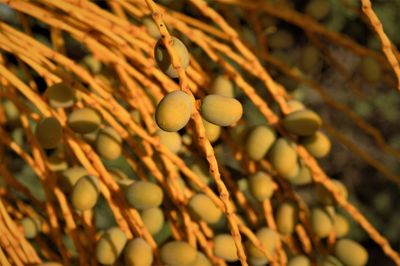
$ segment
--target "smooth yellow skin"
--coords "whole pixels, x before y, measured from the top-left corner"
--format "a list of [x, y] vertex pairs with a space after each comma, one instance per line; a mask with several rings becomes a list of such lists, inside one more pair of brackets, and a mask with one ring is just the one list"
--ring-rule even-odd
[[113, 264], [117, 259], [121, 253], [125, 245], [127, 240], [126, 236], [122, 230], [117, 227], [114, 227], [107, 230], [101, 237], [96, 246], [96, 258], [98, 262], [102, 264], [109, 265]]
[[97, 201], [99, 194], [99, 186], [97, 178], [92, 176], [86, 175], [88, 176], [81, 177], [76, 183], [73, 188], [71, 195], [71, 203], [73, 207], [77, 210], [83, 211], [84, 210], [88, 210], [94, 207]]
[[124, 250], [124, 261], [126, 266], [151, 266], [153, 262], [153, 255], [152, 250], [150, 246], [144, 239], [140, 238], [136, 238], [134, 239], [129, 241], [126, 246]]
[[261, 125], [252, 129], [249, 134], [247, 138], [245, 148], [246, 152], [251, 159], [255, 160], [259, 160], [263, 159], [276, 139], [276, 134], [274, 130], [267, 126]]
[[289, 106], [290, 112], [300, 111], [298, 110], [304, 110], [305, 108], [305, 106], [300, 101], [294, 100], [289, 100], [287, 103], [288, 108]]
[[18, 120], [19, 118], [19, 111], [17, 107], [12, 101], [6, 100], [0, 103], [3, 105], [4, 112], [7, 118], [7, 120]]
[[348, 221], [343, 215], [337, 214], [336, 214], [333, 219], [334, 231], [337, 238], [339, 238], [343, 237], [347, 235], [350, 229], [350, 226]]
[[322, 158], [328, 155], [331, 149], [331, 143], [329, 139], [326, 135], [319, 131], [318, 130], [315, 134], [302, 140], [301, 139], [301, 144], [305, 147], [310, 154], [317, 158]]
[[271, 49], [286, 49], [290, 48], [294, 45], [294, 41], [293, 36], [289, 31], [283, 30], [278, 30], [278, 31], [268, 36], [268, 45], [269, 45]]
[[329, 1], [323, 0], [311, 0], [307, 5], [305, 9], [305, 13], [317, 20], [321, 20], [325, 18], [330, 14], [331, 10], [331, 4]]
[[237, 100], [233, 98], [223, 96], [214, 94], [212, 94], [205, 97], [204, 98], [201, 105], [201, 114], [203, 118], [209, 122], [219, 126], [229, 126], [234, 124], [239, 121], [242, 116], [243, 112], [243, 108], [241, 103]]
[[268, 259], [264, 258], [255, 258], [250, 256], [249, 258], [248, 256], [248, 261], [250, 266], [264, 266], [268, 264]]
[[197, 252], [197, 256], [195, 262], [190, 266], [212, 266], [212, 264], [208, 258], [202, 253], [201, 252]]
[[300, 167], [299, 163], [296, 163], [293, 168], [292, 168], [290, 172], [289, 172], [285, 175], [281, 175], [290, 181], [292, 179], [298, 175], [300, 171]]
[[138, 110], [134, 110], [130, 112], [131, 117], [134, 122], [140, 125], [142, 120], [140, 112]]
[[101, 129], [98, 129], [89, 133], [83, 134], [81, 135], [83, 139], [87, 142], [89, 142], [87, 143], [94, 146], [96, 145], [96, 141], [98, 134], [100, 130]]
[[298, 217], [298, 209], [296, 205], [294, 203], [290, 202], [284, 202], [278, 207], [276, 215], [276, 220], [277, 228], [280, 233], [284, 235], [289, 235], [293, 233], [296, 223], [297, 225]]
[[273, 194], [277, 187], [270, 175], [264, 172], [258, 172], [253, 175], [249, 177], [248, 183], [248, 187], [250, 192], [253, 196], [255, 198], [259, 201], [262, 202], [263, 200], [271, 198]]
[[84, 134], [90, 133], [98, 129], [102, 121], [101, 117], [100, 116], [94, 109], [88, 108], [83, 108], [73, 111], [68, 117], [68, 125], [73, 131], [77, 133]]
[[65, 108], [73, 106], [76, 100], [75, 90], [69, 85], [67, 83], [61, 82], [62, 83], [57, 83], [50, 86], [46, 89], [45, 94], [47, 97], [50, 105], [55, 108]]
[[312, 181], [312, 175], [308, 167], [304, 165], [301, 165], [299, 171], [299, 173], [292, 179], [290, 179], [290, 182], [295, 185], [306, 185], [311, 183]]
[[233, 98], [234, 96], [234, 86], [232, 82], [227, 77], [223, 75], [220, 75], [216, 77], [211, 85], [210, 94], [215, 94], [227, 97], [229, 97]]
[[[275, 245], [278, 234], [274, 231], [268, 228], [264, 227], [257, 231], [256, 236], [262, 243], [265, 248], [266, 252], [267, 252], [272, 255], [274, 254]], [[264, 254], [259, 250], [248, 240], [246, 243], [246, 248], [248, 252], [248, 255], [254, 258], [255, 259], [262, 259], [266, 258]]]
[[91, 73], [95, 74], [99, 74], [101, 71], [103, 66], [101, 62], [98, 59], [91, 55], [88, 55], [83, 58], [82, 62], [84, 65], [84, 67], [88, 69]]
[[152, 18], [150, 17], [152, 16], [146, 16], [143, 20], [142, 22], [150, 36], [151, 36], [156, 39], [160, 39], [161, 38], [161, 34], [156, 24]]
[[169, 132], [162, 130], [158, 130], [156, 133], [156, 134], [160, 139], [161, 144], [165, 145], [171, 152], [176, 154], [177, 153], [181, 150], [182, 146], [182, 139], [179, 133], [175, 132]]
[[298, 162], [297, 163], [298, 158], [297, 154], [294, 148], [290, 145], [289, 141], [283, 138], [278, 138], [275, 142], [271, 148], [268, 155], [270, 161], [273, 166], [280, 175], [286, 178], [291, 179], [295, 177], [298, 173], [299, 169]]
[[213, 248], [214, 254], [218, 257], [219, 257], [228, 262], [233, 262], [238, 260], [237, 251], [234, 240], [232, 236], [227, 234], [222, 234], [215, 236], [213, 240]]
[[101, 128], [97, 136], [96, 141], [96, 150], [101, 157], [107, 160], [114, 160], [118, 158], [121, 154], [122, 152], [122, 139], [119, 135], [112, 127]]
[[197, 253], [196, 249], [187, 243], [183, 241], [171, 241], [162, 246], [160, 252], [161, 258], [164, 263], [170, 266], [190, 266], [196, 261]]
[[[172, 64], [172, 60], [168, 52], [163, 43], [161, 38], [156, 44], [154, 53], [155, 59], [159, 68], [167, 75], [172, 78], [178, 78], [178, 71], [174, 68]], [[190, 58], [189, 53], [186, 47], [182, 41], [175, 37], [172, 37], [172, 48], [177, 56], [178, 56], [180, 60], [181, 66], [185, 71], [189, 65]]]
[[316, 207], [311, 210], [310, 220], [311, 218], [311, 226], [312, 230], [317, 237], [323, 238], [327, 237], [329, 234], [333, 229], [333, 221], [328, 212], [324, 209], [320, 207]]
[[212, 224], [217, 223], [220, 219], [222, 215], [222, 213], [220, 209], [213, 203], [209, 197], [204, 194], [197, 194], [190, 198], [188, 205], [191, 210], [202, 219], [206, 222], [210, 224]]
[[336, 243], [334, 247], [334, 253], [337, 258], [347, 266], [362, 266], [367, 264], [368, 258], [368, 254], [365, 248], [356, 242], [350, 239], [341, 239], [336, 242]]
[[126, 191], [126, 197], [129, 204], [133, 207], [139, 210], [142, 210], [150, 208], [158, 207], [162, 203], [163, 197], [163, 192], [161, 188], [157, 185], [153, 183], [146, 181], [139, 181], [135, 182], [128, 187]]
[[58, 181], [60, 187], [64, 192], [69, 193], [71, 192], [74, 186], [78, 180], [82, 177], [86, 175], [88, 175], [88, 173], [85, 168], [77, 166], [75, 166], [63, 171]]
[[288, 114], [283, 120], [283, 125], [287, 131], [298, 136], [310, 136], [314, 134], [322, 125], [322, 121], [318, 114], [308, 109], [303, 109], [305, 110], [301, 110]]
[[35, 131], [35, 136], [42, 148], [47, 149], [51, 149], [55, 148], [61, 143], [63, 134], [63, 130], [61, 125], [57, 119], [53, 117], [46, 117], [41, 120], [36, 126]]
[[151, 208], [141, 211], [140, 215], [145, 226], [150, 233], [150, 234], [154, 235], [158, 233], [162, 228], [164, 223], [164, 216], [163, 212], [160, 208], [156, 207], [155, 208]]
[[292, 257], [288, 262], [287, 266], [310, 266], [311, 264], [310, 260], [305, 256], [303, 255], [297, 255], [299, 256]]
[[12, 101], [8, 100], [3, 100], [5, 101], [1, 102], [5, 115], [7, 119], [7, 124], [13, 127], [19, 126], [20, 125], [20, 121], [19, 116], [20, 118], [20, 113], [18, 109], [14, 103]]
[[329, 256], [324, 257], [319, 263], [318, 265], [323, 266], [345, 266], [339, 259], [333, 256], [329, 255]]
[[189, 134], [185, 133], [181, 136], [182, 140], [182, 143], [185, 145], [189, 146], [191, 145], [193, 140], [192, 141], [192, 137]]
[[190, 119], [193, 109], [194, 105], [192, 100], [190, 96], [184, 92], [177, 90], [169, 93], [161, 100], [157, 106], [155, 116], [156, 122], [159, 127], [163, 130], [169, 132], [175, 132], [185, 127]]
[[36, 237], [36, 236], [40, 231], [40, 222], [38, 219], [29, 217], [24, 217], [20, 222], [21, 226], [22, 226], [25, 238], [30, 239], [32, 239]]
[[215, 143], [213, 142], [217, 141], [221, 134], [221, 127], [217, 125], [211, 123], [203, 119], [202, 119], [205, 130], [205, 134], [210, 143]]

